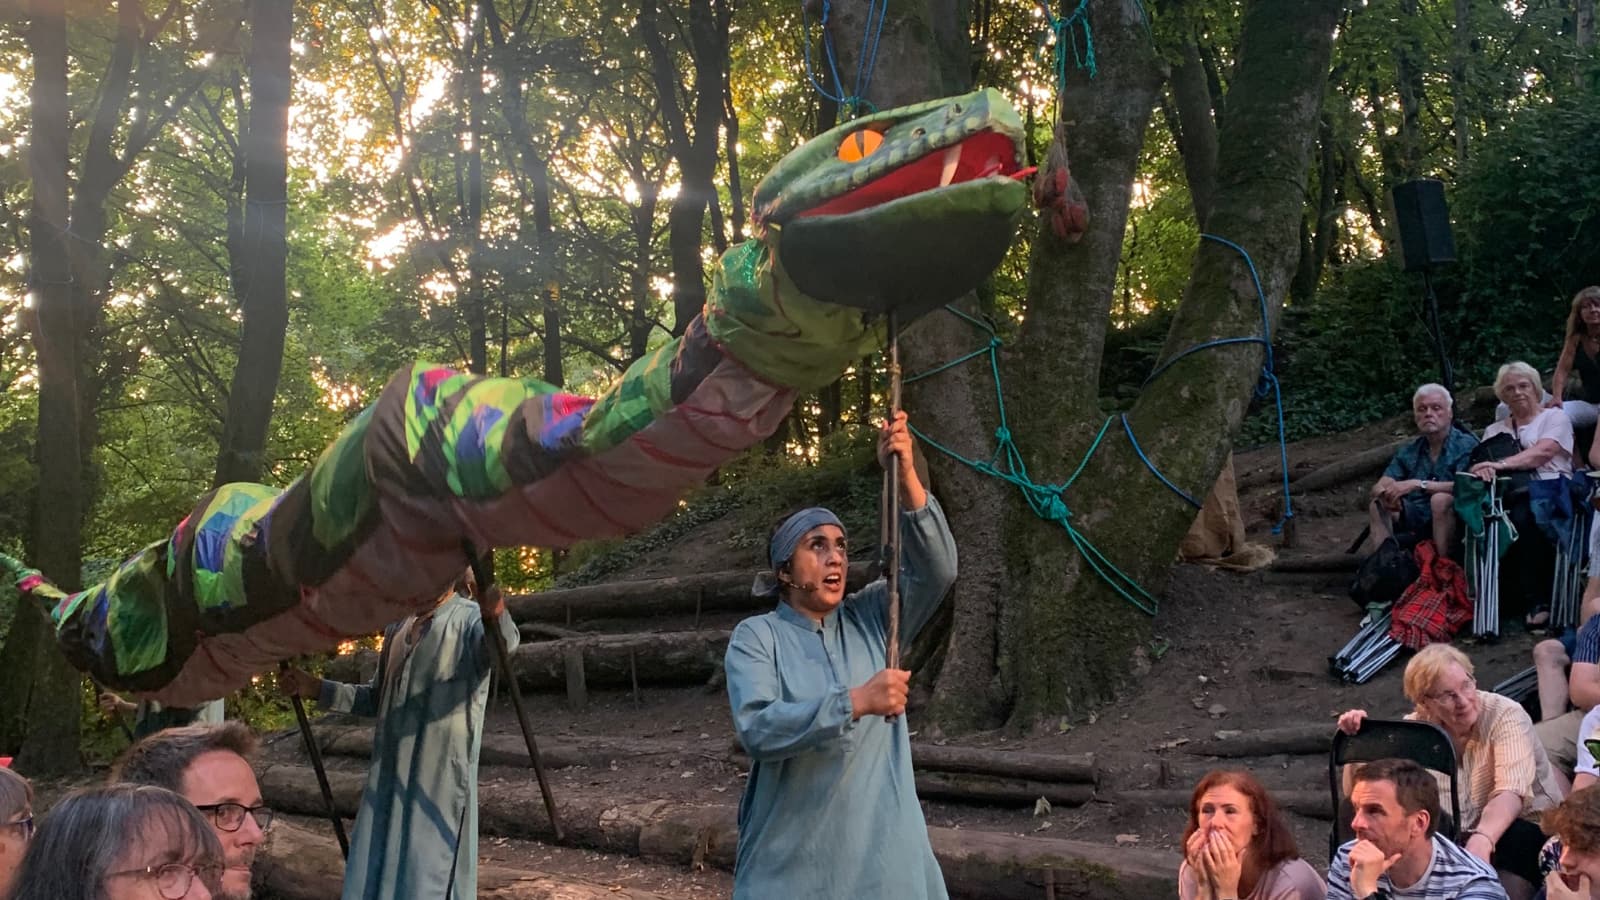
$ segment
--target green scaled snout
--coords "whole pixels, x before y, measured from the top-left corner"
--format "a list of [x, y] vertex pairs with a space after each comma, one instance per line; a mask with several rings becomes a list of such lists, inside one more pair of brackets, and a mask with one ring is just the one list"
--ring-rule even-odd
[[[986, 146], [1011, 175], [1020, 169], [1025, 150], [1023, 121], [1003, 95], [991, 88], [956, 97], [939, 99], [886, 111], [839, 125], [786, 155], [759, 184], [753, 197], [753, 219], [758, 231], [769, 225], [779, 225], [859, 189], [911, 163], [933, 159], [942, 164], [949, 151], [969, 138], [987, 133], [996, 138]], [[861, 131], [874, 131], [883, 139], [876, 149], [854, 162], [843, 162], [838, 151], [848, 138]], [[938, 189], [936, 184], [923, 190]]]
[[1029, 186], [1023, 181], [1024, 131], [1020, 116], [997, 90], [989, 89], [886, 111], [838, 126], [787, 154], [756, 189], [753, 202], [755, 233], [770, 247], [783, 271], [802, 293], [814, 299], [873, 311], [900, 310], [909, 318], [975, 289], [1002, 261], [1029, 200]]

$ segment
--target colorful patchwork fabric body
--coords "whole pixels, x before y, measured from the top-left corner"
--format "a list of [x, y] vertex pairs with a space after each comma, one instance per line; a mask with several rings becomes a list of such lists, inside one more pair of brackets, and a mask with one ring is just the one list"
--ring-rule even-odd
[[[725, 252], [714, 272], [706, 308], [681, 337], [639, 360], [598, 400], [572, 396], [534, 380], [478, 377], [425, 363], [400, 371], [303, 476], [281, 491], [257, 484], [227, 484], [205, 496], [171, 534], [125, 561], [107, 581], [67, 596], [15, 560], [0, 560], [17, 586], [47, 606], [68, 659], [106, 685], [186, 707], [227, 694], [279, 661], [372, 633], [432, 603], [466, 567], [463, 547], [558, 546], [633, 532], [671, 512], [680, 495], [734, 455], [773, 434], [798, 394], [823, 387], [883, 342], [879, 313], [894, 307], [906, 319], [969, 292], [1000, 263], [1026, 205], [1028, 189], [1021, 179], [1022, 122], [998, 92], [984, 91], [877, 114], [836, 128], [788, 154], [754, 193], [755, 238]], [[877, 132], [870, 153], [842, 152], [864, 129]]]

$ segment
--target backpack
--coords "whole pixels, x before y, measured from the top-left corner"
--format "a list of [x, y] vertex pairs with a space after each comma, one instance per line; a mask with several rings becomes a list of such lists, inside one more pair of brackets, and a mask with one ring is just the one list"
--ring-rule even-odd
[[[1517, 438], [1510, 432], [1501, 432], [1479, 443], [1468, 455], [1467, 469], [1484, 462], [1497, 462], [1515, 455], [1523, 450]], [[1503, 471], [1502, 476], [1510, 479], [1510, 489], [1506, 494], [1524, 489], [1536, 478], [1536, 471], [1528, 469]]]
[[1385, 539], [1373, 553], [1361, 560], [1349, 588], [1349, 593], [1353, 602], [1364, 611], [1374, 605], [1386, 606], [1395, 602], [1418, 577], [1421, 572], [1412, 554], [1403, 549], [1392, 535]]

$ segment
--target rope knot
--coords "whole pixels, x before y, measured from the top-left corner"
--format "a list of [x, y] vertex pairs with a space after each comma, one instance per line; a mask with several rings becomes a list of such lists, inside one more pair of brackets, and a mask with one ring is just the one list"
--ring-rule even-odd
[[1065, 522], [1071, 517], [1071, 511], [1066, 505], [1059, 493], [1053, 493], [1049, 497], [1045, 505], [1046, 516], [1050, 521]]
[[1003, 344], [1002, 340], [997, 336], [992, 335], [989, 340], [988, 345], [990, 349], [997, 349], [1004, 345]]
[[1012, 435], [1008, 428], [1002, 425], [995, 430], [995, 439], [1002, 445], [1010, 443], [1012, 439]]

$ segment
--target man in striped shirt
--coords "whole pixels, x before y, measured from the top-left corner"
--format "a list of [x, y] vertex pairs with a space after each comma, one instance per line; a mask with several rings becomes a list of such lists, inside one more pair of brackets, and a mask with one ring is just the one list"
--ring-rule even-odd
[[1355, 810], [1352, 827], [1358, 837], [1342, 846], [1329, 867], [1328, 900], [1509, 900], [1492, 867], [1435, 832], [1440, 811], [1437, 781], [1426, 769], [1411, 760], [1387, 759], [1363, 765], [1355, 771], [1351, 799]]

